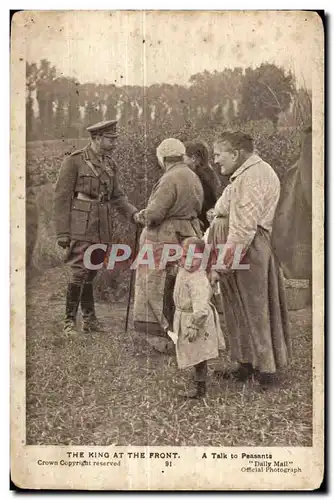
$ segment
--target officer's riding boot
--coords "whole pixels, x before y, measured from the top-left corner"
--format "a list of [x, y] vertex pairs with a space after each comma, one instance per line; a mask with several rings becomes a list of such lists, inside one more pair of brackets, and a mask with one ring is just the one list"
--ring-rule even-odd
[[81, 306], [83, 321], [82, 329], [84, 333], [97, 332], [104, 332], [105, 330], [103, 325], [97, 320], [95, 312], [94, 296], [93, 291], [93, 283], [90, 281], [84, 284], [82, 289], [81, 298]]
[[66, 307], [64, 325], [64, 333], [67, 335], [76, 335], [78, 332], [76, 326], [76, 319], [79, 303], [80, 302], [81, 286], [73, 283], [69, 283], [68, 285], [66, 299]]

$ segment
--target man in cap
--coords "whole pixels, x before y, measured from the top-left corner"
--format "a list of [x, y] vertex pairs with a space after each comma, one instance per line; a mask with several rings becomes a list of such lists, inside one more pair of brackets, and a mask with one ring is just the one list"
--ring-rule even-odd
[[[198, 218], [202, 210], [203, 198], [203, 188], [198, 177], [184, 162], [185, 147], [182, 142], [174, 138], [164, 140], [158, 147], [156, 152], [159, 163], [164, 172], [161, 178], [153, 188], [147, 207], [135, 215], [135, 220], [145, 226], [140, 237], [140, 247], [147, 243], [151, 244], [157, 257], [162, 253], [165, 244], [181, 244], [184, 239], [193, 236], [201, 237], [201, 230]], [[153, 348], [161, 352], [165, 352], [169, 350], [167, 331], [172, 328], [174, 308], [173, 293], [176, 271], [176, 265], [175, 261], [163, 269], [149, 269], [145, 266], [137, 266], [134, 305], [134, 324], [136, 331], [147, 334], [147, 339]]]
[[[137, 210], [134, 206], [130, 204], [119, 185], [116, 165], [112, 157], [112, 153], [116, 145], [117, 135], [117, 120], [100, 122], [87, 128], [91, 136], [91, 141], [87, 146], [66, 157], [62, 164], [56, 185], [55, 194], [55, 221], [58, 245], [68, 250], [65, 260], [69, 265], [70, 271], [70, 277], [67, 290], [64, 329], [66, 335], [76, 335], [76, 318], [79, 305], [81, 305], [84, 332], [97, 331], [102, 329], [96, 318], [95, 312], [93, 290], [93, 280], [97, 273], [96, 270], [87, 269], [84, 263], [84, 254], [88, 247], [95, 243], [110, 243], [112, 239], [115, 209], [132, 220]], [[92, 253], [91, 261], [94, 265], [103, 262], [105, 256], [103, 250], [96, 250]]]

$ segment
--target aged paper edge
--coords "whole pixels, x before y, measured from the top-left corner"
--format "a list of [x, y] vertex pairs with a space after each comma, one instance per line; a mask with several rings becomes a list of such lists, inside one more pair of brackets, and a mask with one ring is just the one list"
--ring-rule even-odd
[[[18, 487], [37, 489], [141, 490], [307, 490], [316, 488], [322, 483], [324, 465], [324, 230], [324, 41], [322, 21], [316, 13], [307, 12], [315, 28], [315, 43], [318, 49], [314, 64], [312, 93], [313, 97], [313, 184], [312, 189], [313, 207], [313, 331], [316, 340], [313, 344], [313, 446], [306, 448], [240, 448], [166, 447], [105, 447], [25, 446], [25, 233], [25, 55], [26, 43], [23, 26], [33, 12], [26, 11], [15, 14], [12, 24], [11, 59], [11, 345], [11, 478]], [[181, 458], [174, 471], [162, 478], [159, 460], [126, 460], [122, 465], [121, 474], [118, 468], [113, 475], [110, 469], [66, 468], [59, 470], [37, 466], [37, 460], [55, 460], [66, 459], [66, 451], [98, 451], [142, 452], [147, 455], [151, 452], [178, 452]], [[207, 462], [205, 468], [201, 459], [202, 454], [222, 451], [228, 454], [253, 453], [273, 453], [275, 460], [293, 460], [304, 472], [299, 476], [270, 475], [265, 478], [252, 474], [246, 475], [234, 470], [232, 460], [223, 467], [219, 460]], [[253, 16], [251, 11], [242, 11], [240, 15]]]

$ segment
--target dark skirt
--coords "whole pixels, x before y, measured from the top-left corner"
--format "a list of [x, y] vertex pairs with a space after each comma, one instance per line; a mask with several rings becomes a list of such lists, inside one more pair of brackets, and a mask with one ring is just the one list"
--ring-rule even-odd
[[[270, 233], [259, 226], [256, 235], [252, 242], [242, 263], [250, 264], [248, 270], [237, 270], [231, 274], [222, 274], [220, 281], [221, 292], [228, 338], [229, 354], [232, 360], [243, 363], [251, 363], [253, 367], [261, 372], [272, 373], [287, 366], [291, 353], [290, 332], [283, 277], [277, 260], [272, 250]], [[217, 231], [221, 235], [226, 233], [226, 226]], [[220, 225], [224, 226], [222, 218]]]

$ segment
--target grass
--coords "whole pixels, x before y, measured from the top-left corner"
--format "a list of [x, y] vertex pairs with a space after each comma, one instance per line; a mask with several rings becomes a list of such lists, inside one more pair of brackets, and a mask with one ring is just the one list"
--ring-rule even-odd
[[[63, 268], [56, 268], [28, 279], [27, 298], [26, 366], [26, 444], [57, 445], [123, 445], [252, 446], [312, 446], [312, 337], [310, 309], [291, 312], [293, 358], [289, 370], [281, 376], [281, 385], [268, 393], [261, 393], [253, 381], [246, 384], [218, 380], [210, 376], [207, 399], [203, 401], [185, 401], [178, 398], [176, 390], [188, 385], [191, 379], [191, 370], [179, 371], [174, 356], [155, 354], [147, 345], [144, 339], [130, 329], [126, 334], [124, 330], [126, 307], [124, 302], [97, 304], [98, 315], [110, 329], [110, 333], [82, 335], [69, 340], [62, 337], [62, 320], [64, 309], [66, 278]], [[227, 360], [210, 361], [210, 369]]]

